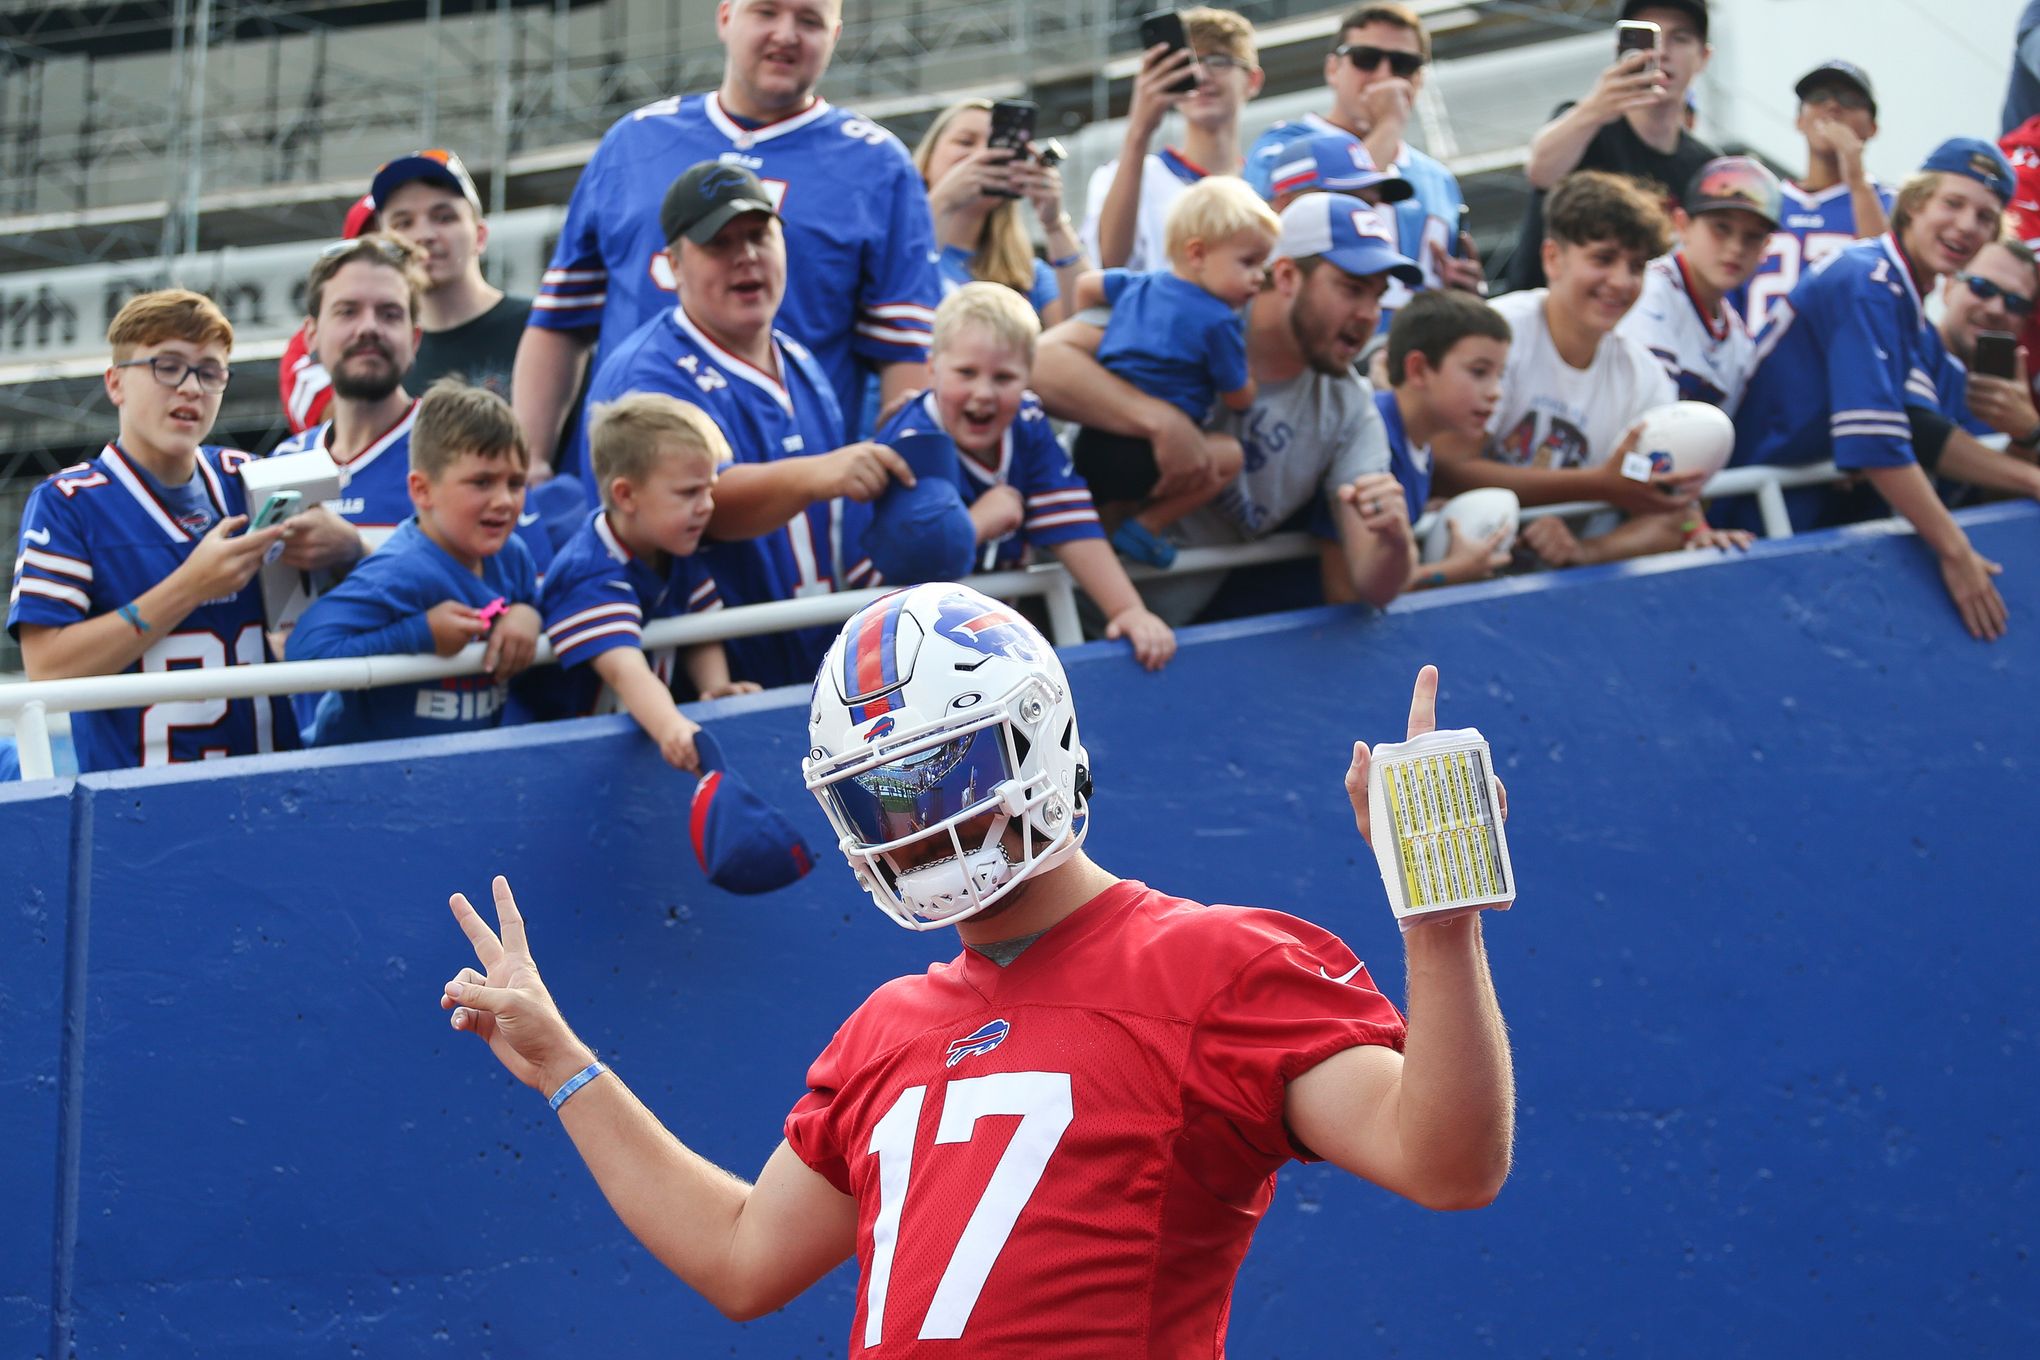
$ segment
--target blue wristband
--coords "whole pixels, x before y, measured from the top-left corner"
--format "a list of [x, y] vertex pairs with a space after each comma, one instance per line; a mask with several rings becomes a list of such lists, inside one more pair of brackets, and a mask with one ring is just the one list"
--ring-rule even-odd
[[568, 1080], [549, 1099], [549, 1106], [554, 1112], [558, 1111], [567, 1100], [584, 1086], [608, 1070], [600, 1060], [591, 1063]]

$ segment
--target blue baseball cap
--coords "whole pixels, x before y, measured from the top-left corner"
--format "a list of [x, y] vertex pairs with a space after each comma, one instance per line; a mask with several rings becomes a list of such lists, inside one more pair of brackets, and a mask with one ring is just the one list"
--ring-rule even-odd
[[872, 518], [864, 534], [863, 550], [888, 583], [899, 586], [964, 579], [973, 567], [977, 544], [976, 533], [957, 487], [959, 453], [950, 437], [938, 431], [912, 430], [895, 437], [890, 444], [915, 473], [915, 486], [892, 482], [874, 504]]
[[814, 860], [802, 837], [789, 821], [729, 768], [715, 738], [704, 728], [694, 735], [703, 773], [691, 799], [689, 826], [697, 861], [710, 882], [730, 892], [751, 895], [774, 891], [807, 875]]
[[1386, 273], [1412, 287], [1423, 287], [1424, 277], [1420, 267], [1396, 248], [1393, 222], [1370, 206], [1345, 195], [1320, 192], [1303, 194], [1281, 212], [1282, 227], [1273, 258], [1322, 257], [1349, 274], [1361, 277]]
[[2015, 177], [2010, 162], [1997, 146], [1983, 139], [1968, 137], [1956, 137], [1943, 142], [1922, 162], [1921, 171], [1951, 173], [1971, 178], [1992, 191], [2002, 203], [2009, 204], [2014, 192]]
[[1271, 160], [1264, 197], [1271, 201], [1284, 194], [1318, 190], [1351, 195], [1372, 188], [1384, 202], [1399, 202], [1414, 196], [1415, 186], [1394, 171], [1379, 170], [1362, 142], [1343, 133], [1314, 133], [1279, 144]]
[[379, 167], [373, 178], [369, 194], [376, 212], [380, 212], [398, 188], [411, 182], [424, 181], [457, 193], [468, 202], [477, 218], [483, 215], [483, 206], [472, 178], [457, 154], [442, 147], [417, 151], [392, 160]]

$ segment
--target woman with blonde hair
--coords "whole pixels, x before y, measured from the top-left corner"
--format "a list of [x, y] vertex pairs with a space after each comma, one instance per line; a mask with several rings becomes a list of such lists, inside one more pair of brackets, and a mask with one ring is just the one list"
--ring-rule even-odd
[[[1038, 142], [1030, 145], [1035, 154], [1017, 157], [1008, 149], [989, 146], [992, 102], [976, 97], [950, 106], [934, 121], [915, 149], [913, 159], [928, 187], [945, 292], [972, 280], [1000, 283], [1026, 295], [1046, 326], [1068, 314], [1065, 298], [1073, 294], [1076, 277], [1090, 266], [1064, 203], [1060, 171], [1040, 158]], [[1022, 198], [1031, 205], [1042, 226], [1048, 257], [1046, 263], [1037, 257], [1019, 212]]]

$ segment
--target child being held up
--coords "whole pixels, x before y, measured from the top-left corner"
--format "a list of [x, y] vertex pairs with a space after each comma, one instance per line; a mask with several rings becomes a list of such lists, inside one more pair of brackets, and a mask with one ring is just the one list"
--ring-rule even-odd
[[[596, 711], [605, 684], [674, 768], [700, 773], [694, 737], [701, 727], [678, 710], [672, 693], [674, 649], [642, 650], [644, 622], [723, 608], [715, 583], [696, 551], [714, 508], [715, 470], [734, 457], [720, 429], [702, 409], [664, 393], [635, 392], [593, 409], [590, 440], [591, 463], [603, 501], [561, 549], [548, 571], [538, 606], [560, 666], [553, 672], [535, 672], [518, 686], [518, 701], [542, 717], [582, 716]], [[718, 641], [687, 647], [681, 655], [688, 682], [702, 700], [757, 691], [756, 683], [732, 681], [724, 648]]]
[[[1075, 300], [1079, 310], [1109, 304], [1112, 310], [1096, 352], [1097, 362], [1144, 393], [1175, 406], [1201, 427], [1207, 422], [1215, 393], [1230, 411], [1244, 411], [1254, 403], [1255, 385], [1247, 369], [1245, 331], [1240, 313], [1264, 284], [1265, 264], [1280, 234], [1280, 219], [1241, 179], [1211, 175], [1184, 192], [1170, 210], [1164, 233], [1171, 269], [1140, 274], [1118, 269], [1084, 274], [1078, 281]], [[1163, 568], [1173, 563], [1177, 550], [1160, 532], [1219, 493], [1237, 477], [1243, 462], [1242, 445], [1230, 435], [1206, 432], [1203, 476], [1148, 500], [1163, 477], [1148, 441], [1084, 427], [1073, 443], [1074, 461], [1109, 519], [1117, 519], [1110, 542], [1123, 556]]]
[[973, 281], [950, 294], [936, 311], [931, 344], [932, 388], [903, 407], [876, 435], [882, 444], [925, 433], [946, 434], [958, 451], [955, 475], [980, 545], [979, 569], [1007, 569], [1022, 566], [1031, 547], [1050, 550], [1106, 617], [1106, 637], [1128, 640], [1143, 667], [1159, 670], [1175, 654], [1174, 632], [1149, 610], [1106, 542], [1089, 489], [1055, 439], [1039, 400], [1028, 389], [1040, 324], [1035, 311], [1018, 292], [998, 284]]
[[532, 664], [538, 641], [537, 580], [530, 552], [514, 534], [524, 505], [529, 455], [522, 429], [502, 397], [445, 378], [431, 386], [417, 408], [409, 449], [408, 491], [415, 512], [382, 546], [307, 610], [288, 637], [290, 661], [430, 652], [446, 658], [486, 636], [485, 674], [326, 694], [321, 700], [306, 744], [318, 746], [486, 729], [498, 726], [509, 679]]

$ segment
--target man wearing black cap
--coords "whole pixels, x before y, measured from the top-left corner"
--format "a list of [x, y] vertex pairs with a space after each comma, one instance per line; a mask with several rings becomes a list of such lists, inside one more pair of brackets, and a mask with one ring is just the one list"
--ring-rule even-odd
[[1670, 211], [1679, 192], [1717, 151], [1688, 133], [1684, 124], [1685, 97], [1692, 81], [1706, 68], [1710, 54], [1706, 0], [1626, 0], [1621, 18], [1658, 24], [1662, 34], [1657, 52], [1629, 51], [1604, 70], [1583, 100], [1562, 105], [1532, 139], [1525, 173], [1534, 191], [1505, 276], [1510, 290], [1542, 287], [1543, 198], [1566, 176], [1579, 168], [1606, 171], [1655, 184]]
[[[738, 606], [879, 584], [862, 544], [874, 500], [896, 479], [912, 486], [914, 474], [892, 448], [869, 442], [848, 443], [842, 414], [828, 376], [805, 347], [773, 327], [786, 286], [787, 254], [779, 215], [763, 182], [742, 166], [707, 160], [691, 167], [668, 187], [659, 215], [681, 300], [605, 351], [587, 395], [591, 407], [633, 391], [667, 392], [704, 410], [730, 443], [735, 462], [721, 471], [703, 553], [725, 605]], [[727, 645], [733, 676], [769, 687], [809, 681], [834, 632], [822, 626], [769, 637], [733, 639]], [[576, 449], [566, 467], [587, 468], [585, 449]]]
[[420, 299], [419, 320], [423, 335], [406, 382], [410, 391], [422, 392], [439, 378], [454, 375], [509, 399], [512, 366], [531, 305], [530, 297], [510, 296], [486, 281], [481, 266], [489, 235], [478, 191], [458, 156], [444, 149], [427, 149], [388, 162], [375, 173], [370, 192], [382, 231], [413, 243], [423, 252], [427, 286]]
[[1807, 270], [1852, 241], [1881, 235], [1887, 226], [1893, 191], [1868, 175], [1863, 162], [1864, 145], [1877, 134], [1877, 107], [1867, 71], [1840, 59], [1825, 62], [1800, 79], [1794, 88], [1800, 102], [1796, 124], [1808, 147], [1808, 169], [1797, 183], [1784, 183], [1784, 216], [1745, 295], [1733, 299], [1753, 336], [1760, 332], [1775, 308]]

